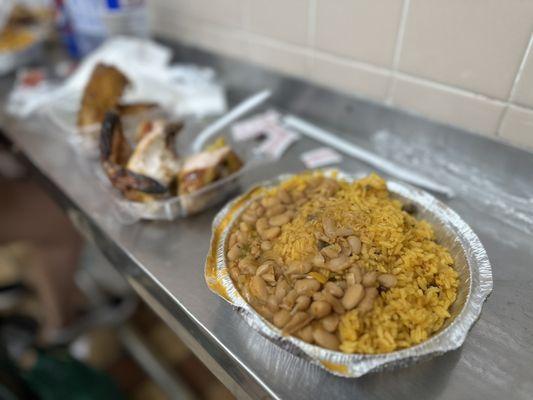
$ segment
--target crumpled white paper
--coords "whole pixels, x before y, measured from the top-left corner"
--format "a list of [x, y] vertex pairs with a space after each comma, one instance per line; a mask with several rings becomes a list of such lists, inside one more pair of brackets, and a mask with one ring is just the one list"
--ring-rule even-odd
[[170, 64], [172, 54], [169, 48], [149, 40], [131, 37], [118, 36], [107, 40], [103, 45], [86, 57], [73, 74], [58, 86], [50, 86], [50, 90], [36, 93], [21, 105], [19, 97], [15, 108], [8, 103], [7, 107], [8, 111], [18, 116], [28, 116], [34, 112], [45, 111], [51, 107], [68, 107], [77, 109], [84, 89], [95, 66], [99, 63], [103, 63], [115, 66], [127, 76], [131, 83], [124, 95], [123, 102], [144, 101], [158, 102], [169, 114], [177, 116], [190, 115], [201, 116], [223, 113], [226, 109], [225, 90], [216, 80], [214, 71], [209, 68], [192, 65]]

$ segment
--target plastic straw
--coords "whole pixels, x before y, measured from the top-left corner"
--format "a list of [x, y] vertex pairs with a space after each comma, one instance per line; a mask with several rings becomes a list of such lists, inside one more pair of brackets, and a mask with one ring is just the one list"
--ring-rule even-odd
[[454, 196], [453, 190], [449, 187], [440, 184], [406, 168], [392, 162], [356, 145], [351, 142], [341, 138], [335, 134], [327, 131], [309, 123], [293, 115], [287, 115], [284, 119], [284, 123], [288, 126], [311, 138], [330, 146], [347, 155], [360, 160], [396, 178], [431, 191], [437, 193], [444, 195], [450, 198]]

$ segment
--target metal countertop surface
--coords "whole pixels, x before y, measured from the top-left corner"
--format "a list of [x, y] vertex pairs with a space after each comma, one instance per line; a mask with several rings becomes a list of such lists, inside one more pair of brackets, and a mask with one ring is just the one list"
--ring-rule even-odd
[[[203, 270], [211, 233], [211, 222], [220, 205], [194, 217], [168, 222], [142, 222], [121, 226], [110, 216], [113, 201], [91, 171], [91, 164], [80, 157], [50, 123], [37, 117], [19, 121], [0, 113], [0, 125], [22, 154], [37, 170], [45, 187], [63, 207], [80, 230], [99, 247], [111, 262], [128, 280], [136, 292], [157, 311], [199, 357], [239, 398], [330, 399], [533, 399], [533, 223], [533, 154], [484, 138], [358, 99], [350, 98], [251, 66], [182, 46], [176, 46], [176, 59], [214, 66], [219, 70], [233, 102], [265, 86], [276, 90], [272, 105], [344, 134], [346, 138], [430, 175], [457, 189], [457, 196], [450, 200], [442, 199], [470, 224], [486, 248], [493, 267], [494, 289], [462, 348], [405, 368], [371, 374], [358, 379], [339, 378], [281, 349], [251, 329], [230, 305], [209, 291], [204, 281]], [[298, 154], [321, 145], [302, 138], [276, 163], [246, 175], [243, 186], [286, 172], [303, 170]], [[349, 172], [369, 172], [369, 167], [345, 156], [340, 168]], [[0, 80], [3, 98], [9, 90], [10, 79]], [[479, 185], [474, 178], [475, 172], [485, 178]]]

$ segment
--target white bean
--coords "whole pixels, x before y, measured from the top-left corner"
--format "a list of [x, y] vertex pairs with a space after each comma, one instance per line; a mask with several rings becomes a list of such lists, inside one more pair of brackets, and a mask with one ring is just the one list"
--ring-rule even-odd
[[322, 248], [320, 252], [324, 255], [332, 259], [337, 257], [339, 255], [340, 251], [340, 250], [337, 245], [333, 244]]
[[397, 282], [397, 277], [391, 274], [382, 274], [377, 278], [379, 283], [384, 287], [389, 288], [396, 286]]
[[366, 287], [374, 286], [376, 282], [377, 278], [377, 274], [378, 275], [376, 271], [370, 271], [366, 273], [365, 274], [362, 279], [362, 284]]
[[313, 332], [313, 338], [316, 343], [321, 346], [325, 348], [333, 350], [337, 350], [339, 346], [339, 341], [336, 336], [330, 333], [319, 327], [316, 327]]
[[343, 291], [338, 285], [333, 282], [327, 282], [324, 287], [324, 289], [336, 297], [342, 297], [344, 292]]
[[360, 303], [357, 308], [357, 310], [361, 313], [365, 313], [371, 310], [373, 306], [374, 300], [378, 295], [378, 290], [374, 287], [370, 287], [365, 289], [365, 294], [362, 301]]
[[279, 204], [279, 200], [277, 198], [273, 197], [264, 197], [261, 201], [261, 205], [265, 207], [266, 208], [272, 207], [278, 204]]
[[245, 212], [244, 214], [243, 212], [242, 219], [243, 221], [250, 224], [254, 224], [257, 220], [257, 216], [253, 214], [250, 212]]
[[232, 247], [231, 247], [227, 254], [228, 259], [231, 261], [235, 261], [241, 254], [241, 249], [240, 245], [236, 244]]
[[267, 218], [266, 218], [263, 217], [258, 219], [255, 225], [258, 232], [261, 231], [263, 231], [269, 228], [270, 228]]
[[286, 224], [291, 221], [292, 217], [292, 212], [288, 211], [285, 212], [285, 213], [271, 217], [268, 221], [271, 226], [281, 226]]
[[324, 266], [325, 260], [323, 256], [319, 253], [315, 255], [311, 260], [312, 265], [319, 268]]
[[323, 226], [324, 232], [328, 237], [333, 239], [336, 237], [337, 229], [334, 221], [330, 218], [327, 217], [323, 219]]
[[277, 299], [274, 295], [270, 295], [268, 298], [267, 302], [267, 306], [270, 310], [270, 311], [274, 313], [278, 311], [279, 309], [279, 303]]
[[361, 248], [362, 244], [360, 239], [358, 237], [354, 236], [349, 236], [347, 239], [350, 246], [352, 250], [352, 254], [357, 255], [361, 252]]
[[279, 328], [283, 328], [289, 321], [291, 317], [291, 315], [289, 311], [284, 309], [281, 309], [273, 315], [273, 323]]
[[347, 227], [344, 227], [337, 229], [336, 234], [337, 236], [341, 236], [343, 237], [353, 235], [354, 232], [352, 228]]
[[307, 314], [306, 312], [300, 311], [293, 315], [290, 321], [285, 325], [284, 329], [284, 333], [291, 334], [301, 329], [312, 321], [313, 317]]
[[250, 281], [249, 285], [250, 293], [261, 301], [266, 302], [268, 298], [268, 293], [267, 286], [264, 280], [259, 276], [253, 276]]
[[311, 300], [308, 296], [302, 295], [296, 299], [295, 304], [293, 309], [293, 313], [297, 311], [304, 311], [308, 309], [310, 304], [311, 304]]
[[287, 270], [287, 274], [305, 274], [311, 271], [312, 267], [310, 263], [309, 262], [301, 261], [293, 261], [289, 263]]
[[282, 188], [278, 190], [278, 194], [277, 194], [280, 201], [285, 204], [289, 204], [292, 203], [292, 199], [288, 192], [284, 189]]
[[361, 284], [357, 284], [348, 287], [342, 299], [342, 303], [344, 307], [348, 310], [355, 308], [363, 298], [365, 294], [365, 290]]
[[337, 329], [339, 322], [339, 318], [337, 314], [330, 314], [322, 319], [321, 322], [322, 326], [325, 330], [329, 332], [333, 332]]
[[272, 243], [270, 241], [266, 240], [264, 241], [262, 241], [260, 246], [262, 251], [267, 251], [272, 249]]
[[325, 264], [325, 268], [326, 268], [334, 272], [339, 272], [349, 267], [350, 262], [349, 258], [343, 255], [336, 258], [330, 260]]
[[311, 304], [310, 309], [310, 311], [313, 316], [318, 319], [326, 316], [330, 314], [332, 310], [332, 308], [331, 304], [326, 301], [315, 301]]
[[269, 241], [275, 238], [280, 234], [281, 230], [279, 227], [276, 226], [265, 230], [261, 232], [259, 232], [262, 239], [269, 240]]
[[302, 294], [311, 295], [319, 290], [321, 286], [319, 282], [313, 279], [302, 279], [295, 282], [294, 287], [296, 291], [298, 294]]
[[311, 325], [308, 325], [302, 329], [299, 332], [298, 330], [297, 336], [301, 339], [309, 343], [313, 343], [313, 329]]
[[271, 217], [284, 213], [286, 211], [286, 207], [280, 204], [278, 204], [266, 210], [266, 217], [270, 218]]

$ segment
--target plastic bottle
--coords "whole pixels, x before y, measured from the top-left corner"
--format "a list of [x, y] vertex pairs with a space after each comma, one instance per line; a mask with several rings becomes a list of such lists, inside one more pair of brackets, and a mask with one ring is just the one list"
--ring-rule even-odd
[[144, 0], [56, 0], [59, 26], [65, 42], [72, 56], [77, 57], [82, 57], [97, 47], [108, 37], [116, 35], [125, 35], [141, 37], [147, 37], [149, 32], [146, 4]]

